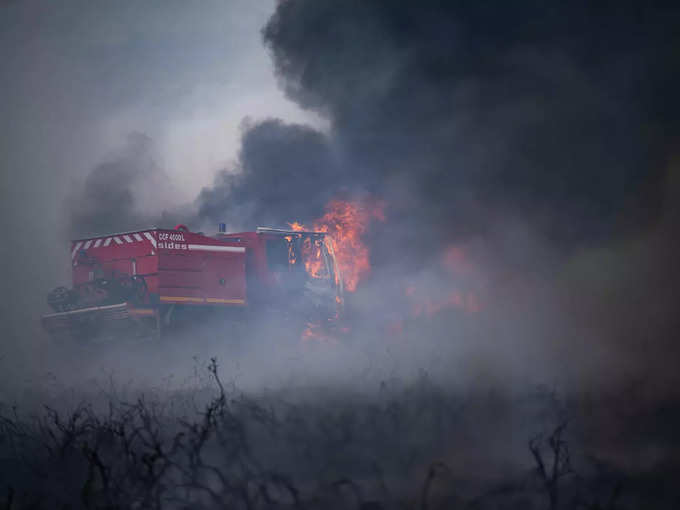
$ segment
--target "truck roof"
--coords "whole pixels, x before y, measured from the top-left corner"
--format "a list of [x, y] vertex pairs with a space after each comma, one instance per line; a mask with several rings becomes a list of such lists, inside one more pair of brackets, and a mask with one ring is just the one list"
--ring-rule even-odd
[[[258, 226], [254, 232], [252, 231], [228, 233], [217, 233], [218, 238], [225, 236], [241, 236], [245, 234], [263, 234], [286, 235], [312, 235], [325, 236], [329, 233], [316, 231], [304, 231]], [[117, 236], [122, 236], [160, 230], [174, 231], [176, 229], [153, 226], [147, 228], [118, 232], [102, 234], [98, 234], [90, 236], [71, 239], [72, 242], [84, 241]], [[191, 233], [204, 235], [208, 237], [214, 237], [201, 232], [192, 232]]]
[[106, 237], [120, 236], [132, 234], [136, 233], [140, 233], [158, 230], [173, 230], [171, 229], [165, 229], [157, 227], [150, 227], [148, 228], [141, 229], [119, 232], [102, 234], [98, 234], [90, 236], [72, 239], [70, 240], [73, 242], [82, 241], [99, 238]]

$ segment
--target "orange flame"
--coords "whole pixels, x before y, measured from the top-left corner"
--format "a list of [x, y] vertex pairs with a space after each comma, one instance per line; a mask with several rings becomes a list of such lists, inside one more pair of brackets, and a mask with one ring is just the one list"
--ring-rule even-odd
[[[384, 202], [352, 201], [333, 200], [327, 204], [325, 215], [314, 221], [311, 229], [318, 232], [326, 232], [330, 234], [329, 241], [344, 281], [344, 286], [347, 291], [354, 292], [360, 281], [370, 273], [370, 257], [369, 250], [362, 239], [373, 220], [385, 221], [384, 208]], [[313, 240], [308, 238], [303, 242], [302, 255], [307, 272], [313, 277], [318, 278], [323, 277], [324, 266], [321, 248], [321, 240]], [[298, 231], [307, 230], [304, 225], [297, 222], [289, 223], [291, 229]]]
[[[409, 308], [408, 318], [432, 318], [440, 314], [455, 310], [459, 310], [467, 314], [476, 314], [483, 308], [478, 296], [479, 286], [470, 286], [470, 278], [477, 274], [477, 266], [469, 258], [467, 252], [457, 245], [448, 245], [440, 257], [440, 278], [436, 285], [430, 282], [426, 288], [424, 282], [405, 282], [403, 288], [403, 295]], [[403, 324], [407, 317], [399, 317], [388, 324], [388, 332], [394, 336], [400, 336], [403, 332]]]

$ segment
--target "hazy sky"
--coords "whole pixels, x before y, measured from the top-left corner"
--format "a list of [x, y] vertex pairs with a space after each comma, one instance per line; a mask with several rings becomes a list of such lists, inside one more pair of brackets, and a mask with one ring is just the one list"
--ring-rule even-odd
[[260, 117], [271, 116], [300, 120], [308, 118], [277, 89], [269, 58], [261, 42], [260, 29], [274, 9], [274, 1], [233, 0], [197, 2], [17, 2], [4, 5], [0, 23], [2, 61], [3, 139], [10, 142], [2, 157], [4, 168], [28, 167], [33, 178], [45, 178], [46, 174], [57, 176], [85, 174], [132, 131], [143, 131], [155, 141], [164, 167], [187, 198], [193, 197], [201, 186], [209, 182], [214, 171], [235, 155], [238, 143], [238, 125], [245, 116]]

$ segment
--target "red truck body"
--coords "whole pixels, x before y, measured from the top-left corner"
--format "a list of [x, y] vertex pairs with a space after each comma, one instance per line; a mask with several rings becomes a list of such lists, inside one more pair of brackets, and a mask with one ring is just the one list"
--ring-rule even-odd
[[98, 271], [109, 278], [116, 274], [142, 277], [147, 285], [148, 292], [144, 300], [145, 304], [169, 303], [244, 306], [247, 302], [247, 294], [245, 274], [246, 247], [243, 243], [225, 242], [197, 233], [175, 230], [153, 229], [72, 241], [73, 286], [77, 286], [95, 280]]
[[[331, 300], [336, 311], [342, 303], [342, 282], [330, 244], [325, 242], [325, 234], [317, 232], [298, 232], [260, 227], [256, 232], [222, 233], [212, 236], [189, 231], [185, 226], [178, 226], [174, 230], [155, 228], [75, 240], [71, 242], [72, 289], [60, 287], [48, 294], [48, 302], [55, 312], [43, 316], [43, 324], [50, 333], [83, 329], [91, 330], [100, 323], [110, 321], [153, 319], [159, 331], [163, 320], [170, 321], [171, 311], [179, 307], [202, 307], [258, 310], [274, 302], [293, 302], [304, 296], [313, 296], [310, 305], [328, 307]], [[324, 268], [324, 272], [306, 273], [304, 259], [314, 253]]]

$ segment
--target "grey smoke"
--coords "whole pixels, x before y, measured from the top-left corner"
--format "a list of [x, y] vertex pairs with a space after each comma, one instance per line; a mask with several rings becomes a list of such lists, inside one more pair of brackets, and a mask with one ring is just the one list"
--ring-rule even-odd
[[[351, 301], [357, 323], [375, 331], [377, 346], [383, 341], [384, 325], [370, 325], [397, 316], [411, 321], [403, 293], [407, 281], [419, 283], [424, 294], [440, 295], [461, 283], [441, 276], [441, 253], [451, 243], [463, 247], [480, 269], [471, 285], [485, 300], [485, 316], [422, 324], [435, 351], [447, 340], [459, 346], [446, 355], [478, 359], [484, 373], [522, 374], [531, 371], [536, 378], [601, 379], [649, 375], [651, 365], [669, 375], [673, 369], [664, 362], [675, 327], [669, 290], [674, 286], [665, 254], [678, 252], [670, 240], [678, 218], [668, 208], [678, 190], [667, 181], [673, 136], [678, 133], [677, 72], [673, 66], [677, 12], [584, 5], [505, 4], [427, 3], [289, 1], [280, 3], [262, 32], [282, 85], [289, 98], [329, 119], [328, 132], [273, 119], [245, 122], [237, 161], [217, 174], [213, 185], [200, 191], [190, 223], [207, 229], [224, 220], [232, 231], [318, 217], [329, 198], [369, 193], [386, 199], [388, 222], [370, 233], [374, 275]], [[105, 165], [92, 173], [91, 184], [105, 184]], [[130, 192], [124, 187], [115, 203], [126, 204]], [[101, 223], [106, 223], [107, 209], [102, 207]]]
[[[386, 199], [388, 221], [369, 234], [374, 268], [371, 278], [350, 303], [358, 323], [375, 330], [368, 341], [379, 347], [387, 330], [370, 322], [408, 312], [402, 293], [405, 280], [413, 280], [434, 293], [444, 293], [449, 282], [441, 274], [441, 253], [451, 243], [464, 247], [480, 268], [478, 281], [469, 283], [486, 297], [486, 314], [472, 319], [439, 317], [423, 334], [435, 350], [445, 341], [452, 357], [477, 360], [474, 368], [488, 377], [534, 371], [539, 379], [567, 371], [574, 380], [588, 374], [669, 374], [674, 330], [671, 291], [676, 285], [671, 263], [678, 248], [672, 240], [678, 216], [670, 209], [678, 190], [669, 184], [669, 160], [678, 131], [677, 10], [572, 3], [552, 6], [541, 3], [415, 3], [289, 0], [280, 3], [262, 33], [283, 90], [302, 107], [328, 119], [327, 131], [273, 119], [244, 123], [239, 154], [192, 203], [184, 205], [160, 189], [172, 185], [164, 175], [164, 165], [148, 138], [133, 137], [125, 148], [95, 167], [72, 196], [69, 229], [77, 235], [181, 222], [206, 230], [225, 220], [231, 230], [317, 218], [330, 197], [371, 194]], [[68, 269], [67, 260], [55, 260], [54, 265]], [[42, 292], [52, 283], [40, 282]]]
[[111, 232], [127, 231], [155, 226], [170, 228], [193, 214], [190, 204], [173, 203], [171, 199], [177, 193], [168, 176], [158, 162], [158, 156], [152, 139], [143, 133], [132, 133], [126, 138], [124, 146], [91, 170], [85, 178], [81, 186], [75, 188], [64, 202], [68, 212], [71, 237], [75, 238], [100, 235]]
[[215, 224], [224, 220], [231, 229], [252, 229], [258, 225], [266, 224], [286, 227], [285, 222], [308, 219], [321, 212], [329, 199], [339, 192], [343, 181], [343, 176], [327, 136], [308, 126], [284, 123], [279, 120], [271, 119], [244, 125], [241, 148], [236, 166], [223, 170], [216, 175], [214, 185], [203, 189], [197, 200], [200, 221]]

